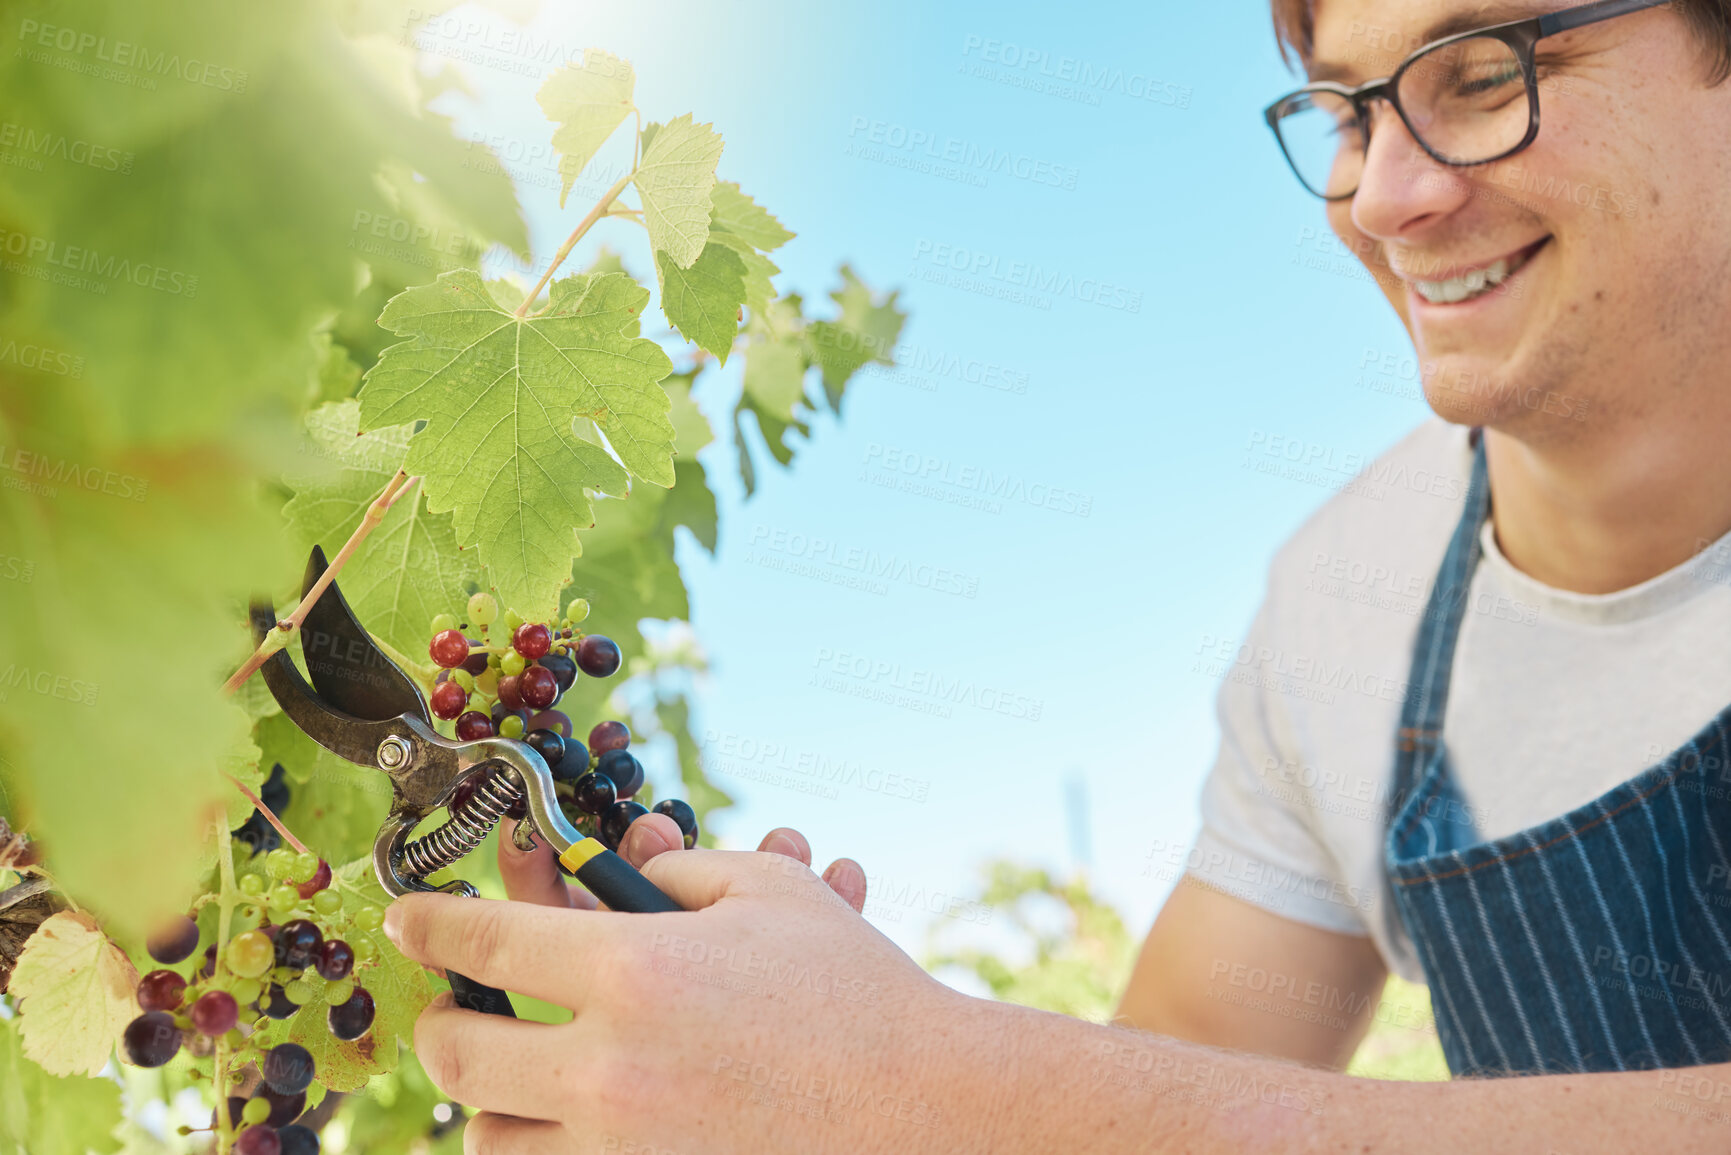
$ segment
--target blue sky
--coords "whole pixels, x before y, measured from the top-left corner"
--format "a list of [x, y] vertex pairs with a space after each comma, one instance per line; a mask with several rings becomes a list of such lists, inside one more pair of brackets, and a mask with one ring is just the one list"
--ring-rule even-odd
[[[634, 62], [639, 105], [655, 120], [693, 111], [727, 141], [720, 168], [799, 234], [777, 254], [780, 288], [821, 296], [844, 260], [874, 287], [901, 289], [906, 368], [860, 378], [839, 421], [820, 419], [791, 471], [771, 471], [744, 501], [725, 441], [703, 454], [723, 501], [720, 551], [683, 550], [696, 630], [713, 659], [697, 715], [715, 775], [741, 802], [717, 827], [737, 845], [780, 823], [804, 829], [822, 857], [856, 856], [886, 896], [870, 911], [884, 932], [913, 950], [947, 896], [973, 893], [980, 861], [1000, 855], [1070, 870], [1086, 826], [1093, 882], [1143, 931], [1172, 884], [1147, 859], [1194, 836], [1199, 788], [1216, 746], [1213, 679], [1193, 669], [1204, 644], [1241, 635], [1256, 607], [1272, 552], [1345, 474], [1285, 480], [1252, 468], [1291, 452], [1334, 461], [1379, 450], [1424, 417], [1404, 333], [1372, 283], [1328, 236], [1320, 207], [1288, 175], [1259, 110], [1291, 85], [1259, 3], [1058, 6], [1024, 3], [817, 5], [781, 0], [551, 4], [527, 27], [564, 50], [603, 47]], [[464, 127], [518, 150], [543, 144], [550, 132], [532, 98], [545, 67], [502, 16], [465, 8], [423, 34], [423, 47], [460, 63], [474, 97], [451, 105]], [[560, 212], [545, 166], [514, 164], [541, 260], [562, 240], [589, 201]], [[844, 784], [831, 798], [783, 786], [819, 758], [857, 764], [870, 788]], [[851, 551], [907, 561], [909, 577], [861, 590], [838, 583]], [[584, 246], [610, 242], [648, 280], [640, 231], [609, 221]], [[943, 715], [931, 689], [958, 683], [975, 691]], [[706, 398], [719, 419], [737, 386], [713, 382]], [[1010, 483], [996, 506], [978, 488], [987, 474]], [[984, 172], [968, 162], [993, 153], [1013, 162]], [[900, 684], [903, 703], [862, 696]]]

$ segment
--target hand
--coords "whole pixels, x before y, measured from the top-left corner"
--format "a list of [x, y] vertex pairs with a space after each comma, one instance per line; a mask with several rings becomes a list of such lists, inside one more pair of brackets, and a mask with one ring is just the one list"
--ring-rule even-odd
[[[526, 853], [515, 848], [508, 823], [498, 840], [498, 862], [509, 898], [543, 905], [597, 909], [595, 898], [578, 884], [568, 882], [560, 872], [551, 849], [540, 839], [535, 850]], [[683, 849], [683, 839], [677, 825], [665, 815], [650, 813], [631, 824], [618, 852], [640, 871], [649, 860], [670, 850]], [[856, 912], [862, 912], [868, 884], [862, 867], [849, 857], [833, 861], [821, 876]], [[813, 859], [809, 842], [799, 831], [785, 827], [773, 829], [761, 842], [758, 851], [784, 855], [810, 868]]]
[[574, 1010], [573, 1020], [552, 1026], [458, 1010], [444, 994], [422, 1014], [415, 1031], [416, 1051], [434, 1083], [455, 1100], [482, 1110], [467, 1123], [466, 1151], [528, 1155], [594, 1151], [858, 1153], [955, 1150], [965, 1125], [971, 1142], [981, 1138], [974, 1123], [948, 1117], [965, 1102], [971, 1115], [991, 1105], [946, 1087], [946, 1081], [998, 1052], [971, 1028], [993, 1006], [960, 995], [929, 977], [805, 866], [786, 854], [696, 850], [647, 858], [643, 873], [687, 910], [657, 915], [553, 908], [562, 902], [481, 901], [417, 892], [396, 901], [387, 911], [386, 930], [408, 957]]

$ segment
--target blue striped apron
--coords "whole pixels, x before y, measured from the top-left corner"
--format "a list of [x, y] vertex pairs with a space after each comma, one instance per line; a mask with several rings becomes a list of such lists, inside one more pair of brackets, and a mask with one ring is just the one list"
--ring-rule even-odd
[[1731, 706], [1664, 760], [1581, 807], [1529, 829], [1489, 842], [1480, 839], [1453, 781], [1441, 736], [1454, 654], [1490, 506], [1482, 431], [1475, 431], [1476, 455], [1465, 508], [1440, 568], [1418, 636], [1399, 732], [1385, 855], [1393, 899], [1426, 972], [1442, 1047], [1453, 1074], [1481, 1076], [1683, 1067], [1731, 1060], [1731, 773]]

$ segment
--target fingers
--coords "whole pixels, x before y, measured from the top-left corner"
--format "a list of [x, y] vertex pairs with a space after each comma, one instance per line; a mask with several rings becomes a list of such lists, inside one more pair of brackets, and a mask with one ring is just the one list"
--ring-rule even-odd
[[822, 875], [823, 880], [858, 913], [862, 913], [867, 893], [867, 880], [862, 867], [852, 859], [842, 858], [832, 863]]
[[683, 836], [676, 823], [666, 815], [652, 813], [641, 817], [631, 824], [620, 844], [618, 853], [634, 866], [640, 868], [653, 857], [666, 852], [684, 847]]
[[775, 853], [794, 858], [809, 867], [812, 861], [812, 854], [808, 840], [798, 831], [791, 828], [782, 827], [774, 829], [765, 836], [758, 848], [759, 852]]
[[[481, 1109], [525, 1118], [552, 1119], [560, 1116], [561, 1105], [557, 1092], [549, 1094], [550, 1077], [561, 1060], [562, 1031], [548, 1025], [459, 1009], [449, 1003], [449, 995], [441, 995], [419, 1017], [414, 1027], [415, 1051], [433, 1083], [451, 1099]], [[525, 1077], [527, 1071], [539, 1077]]]
[[485, 901], [434, 893], [413, 893], [397, 899], [386, 911], [384, 931], [406, 956], [425, 965], [456, 971], [478, 982], [575, 1009], [576, 976], [582, 974], [608, 946], [604, 920], [618, 916], [511, 901]]
[[[809, 869], [780, 854], [693, 849], [681, 853], [660, 855], [644, 865], [642, 873], [686, 911], [697, 911], [712, 905], [730, 895], [785, 893], [789, 887], [822, 887]], [[817, 894], [827, 900], [827, 892], [818, 889]]]
[[463, 1134], [465, 1155], [566, 1155], [571, 1149], [569, 1136], [560, 1124], [491, 1113], [482, 1113], [469, 1118]]
[[498, 863], [508, 897], [512, 900], [552, 907], [568, 907], [572, 905], [570, 890], [558, 869], [556, 857], [545, 839], [538, 839], [534, 851], [525, 852], [516, 848], [511, 835], [517, 823], [509, 822], [501, 826], [498, 844]]

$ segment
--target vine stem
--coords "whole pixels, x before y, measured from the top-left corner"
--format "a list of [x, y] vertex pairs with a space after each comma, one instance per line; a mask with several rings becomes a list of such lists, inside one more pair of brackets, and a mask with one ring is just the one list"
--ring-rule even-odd
[[284, 635], [284, 642], [269, 634], [249, 658], [224, 684], [223, 693], [232, 695], [266, 660], [286, 643], [286, 638], [297, 631], [312, 607], [365, 539], [382, 520], [394, 503], [411, 490], [418, 477], [410, 477], [400, 468], [378, 497], [371, 503], [365, 516], [313, 587], [308, 591], [288, 618], [278, 622], [276, 629]]
[[555, 254], [547, 269], [515, 311], [515, 317], [522, 318], [528, 316], [533, 303], [552, 278], [555, 272], [582, 238], [596, 222], [604, 216], [613, 202], [636, 175], [635, 168], [618, 180], [589, 211]]
[[[219, 817], [216, 823], [218, 831], [218, 858], [221, 882], [219, 905], [218, 945], [228, 943], [234, 909], [241, 899], [234, 876], [231, 838], [225, 818]], [[216, 1102], [218, 1155], [229, 1155], [234, 1137], [234, 1128], [226, 1106], [229, 1090], [231, 1052], [226, 1033], [217, 1039], [214, 1056], [213, 1077]], [[226, 951], [219, 946], [215, 958], [213, 985], [219, 989], [226, 986]]]
[[289, 844], [302, 854], [312, 852], [291, 832], [257, 794], [233, 776], [224, 773], [243, 795], [253, 802], [255, 807]]

